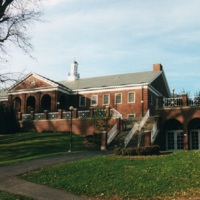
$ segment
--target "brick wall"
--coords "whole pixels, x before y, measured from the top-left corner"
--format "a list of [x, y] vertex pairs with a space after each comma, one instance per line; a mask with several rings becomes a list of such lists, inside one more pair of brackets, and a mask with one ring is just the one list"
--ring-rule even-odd
[[[27, 122], [21, 121], [19, 122], [22, 129], [29, 130], [34, 130], [38, 132], [49, 132], [47, 131], [54, 132], [69, 132], [70, 130], [70, 120], [64, 119], [59, 119], [55, 120], [35, 120]], [[90, 124], [90, 119], [72, 119], [72, 131], [74, 134], [78, 134], [89, 135], [93, 134], [94, 130], [94, 129]], [[116, 123], [118, 122], [118, 119], [112, 119], [110, 123], [111, 125], [111, 127]]]

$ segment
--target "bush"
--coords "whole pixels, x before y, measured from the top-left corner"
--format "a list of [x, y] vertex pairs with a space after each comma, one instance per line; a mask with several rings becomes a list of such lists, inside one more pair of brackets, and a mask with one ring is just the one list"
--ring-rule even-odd
[[121, 149], [123, 148], [120, 147], [118, 147], [114, 149], [114, 154], [117, 155], [121, 155]]
[[127, 156], [142, 155], [157, 155], [161, 152], [159, 152], [160, 147], [158, 145], [154, 145], [154, 146], [136, 147], [136, 148], [131, 147], [127, 148], [122, 148], [118, 147], [114, 149], [114, 154], [118, 155], [122, 155], [124, 156], [129, 155]]

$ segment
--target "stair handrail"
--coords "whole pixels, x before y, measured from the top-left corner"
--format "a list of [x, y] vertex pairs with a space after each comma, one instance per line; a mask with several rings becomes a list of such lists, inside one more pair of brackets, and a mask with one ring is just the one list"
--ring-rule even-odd
[[148, 119], [150, 115], [150, 114], [149, 110], [148, 110], [145, 115], [142, 119], [139, 125], [139, 130], [140, 132], [142, 128]]
[[107, 144], [109, 145], [116, 136], [117, 135], [119, 131], [118, 128], [118, 124], [116, 123], [108, 133], [107, 136]]
[[141, 124], [135, 123], [133, 127], [126, 137], [124, 142], [124, 146], [126, 147], [135, 133], [137, 132], [135, 131], [141, 131], [142, 128], [148, 119], [150, 115], [149, 112], [150, 114], [149, 110], [148, 110], [145, 115], [142, 119], [140, 123]]
[[121, 118], [122, 120], [122, 114], [120, 112], [113, 108], [110, 109], [110, 110], [112, 113], [112, 117], [117, 118]]
[[139, 130], [139, 124], [137, 123], [135, 123], [133, 127], [130, 132], [129, 132], [125, 138], [124, 145], [126, 147], [130, 141], [133, 136], [136, 132], [137, 131]]
[[158, 128], [158, 124], [156, 121], [155, 124], [154, 124], [152, 129], [151, 132], [151, 144], [153, 144], [158, 133], [159, 132]]

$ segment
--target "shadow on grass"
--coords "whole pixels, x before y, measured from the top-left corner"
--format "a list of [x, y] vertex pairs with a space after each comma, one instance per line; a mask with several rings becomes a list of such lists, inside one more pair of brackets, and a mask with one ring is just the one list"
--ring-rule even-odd
[[[1, 136], [0, 139], [0, 165], [3, 165], [8, 163], [15, 162], [23, 160], [29, 160], [35, 158], [43, 157], [48, 155], [52, 155], [65, 153], [68, 152], [70, 143], [70, 139], [69, 134], [63, 133], [22, 133], [24, 134], [20, 134]], [[73, 151], [77, 151], [90, 150], [95, 149], [85, 145], [84, 142], [85, 138], [80, 136], [74, 135], [73, 134], [72, 141], [72, 147]]]

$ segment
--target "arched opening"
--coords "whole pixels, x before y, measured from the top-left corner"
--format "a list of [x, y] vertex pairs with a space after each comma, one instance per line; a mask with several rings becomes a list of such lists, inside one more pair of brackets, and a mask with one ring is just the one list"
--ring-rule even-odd
[[21, 110], [21, 99], [18, 97], [16, 97], [13, 101], [13, 108], [16, 112], [20, 112]]
[[36, 105], [35, 101], [36, 103], [35, 97], [31, 96], [29, 96], [26, 103], [26, 112], [29, 113], [31, 112], [29, 111], [34, 111], [35, 109], [35, 103]]
[[46, 110], [51, 111], [51, 99], [50, 95], [47, 94], [43, 96], [41, 102], [41, 107], [43, 111]]
[[188, 127], [189, 133], [190, 149], [200, 149], [200, 118], [194, 118], [196, 119], [192, 119], [189, 124]]
[[59, 104], [58, 109], [66, 109], [67, 105], [66, 98], [64, 95], [62, 95], [59, 100]]
[[166, 137], [166, 146], [167, 150], [176, 150], [183, 149], [184, 147], [184, 140], [183, 127], [181, 123], [177, 120], [173, 119], [169, 119], [171, 120], [166, 121], [165, 125]]

